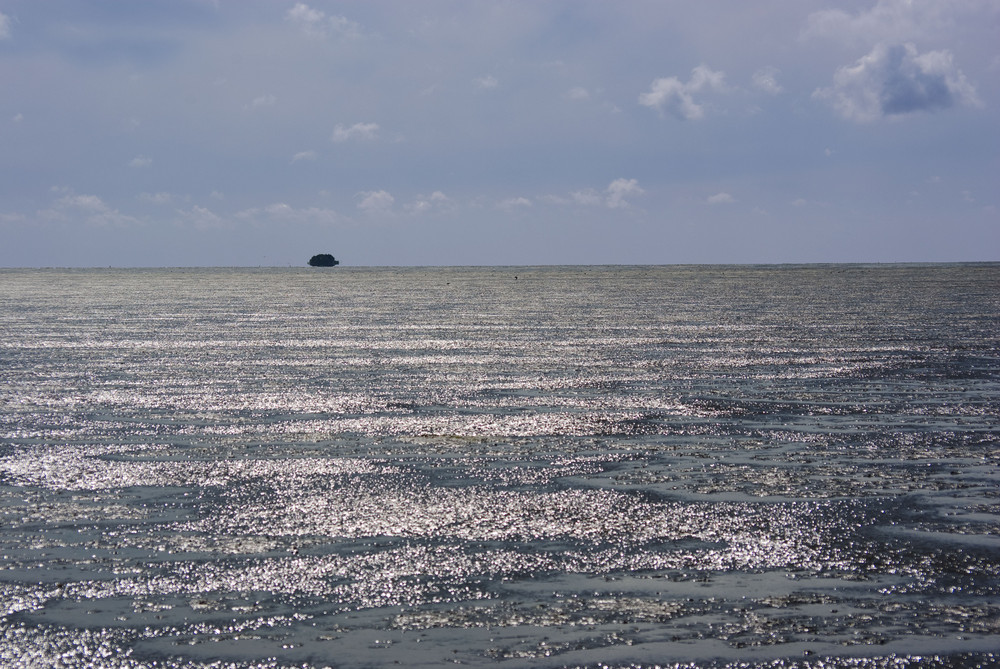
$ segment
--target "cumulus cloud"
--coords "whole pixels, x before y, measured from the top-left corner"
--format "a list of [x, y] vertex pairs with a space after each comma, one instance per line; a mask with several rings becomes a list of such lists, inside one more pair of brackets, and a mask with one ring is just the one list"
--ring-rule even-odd
[[777, 81], [778, 69], [773, 67], [765, 67], [756, 71], [752, 76], [753, 85], [758, 89], [766, 93], [774, 95], [781, 93], [783, 89]]
[[207, 208], [196, 205], [188, 210], [177, 210], [178, 217], [177, 222], [179, 224], [193, 227], [199, 230], [232, 229], [235, 227], [232, 221], [220, 216]]
[[576, 205], [590, 207], [624, 208], [630, 206], [627, 198], [643, 194], [645, 192], [638, 184], [637, 179], [628, 179], [620, 178], [614, 180], [602, 191], [591, 188], [574, 191], [567, 197], [552, 195], [541, 198], [547, 202], [558, 205]]
[[139, 224], [139, 220], [131, 216], [126, 215], [108, 205], [99, 197], [95, 195], [79, 195], [70, 192], [56, 201], [52, 208], [38, 213], [40, 217], [49, 220], [57, 220], [70, 222], [79, 221], [98, 227], [123, 227]]
[[347, 128], [341, 124], [337, 124], [331, 136], [331, 141], [339, 143], [354, 139], [369, 140], [377, 138], [377, 134], [379, 129], [379, 125], [375, 123], [357, 123]]
[[296, 209], [284, 202], [279, 202], [277, 203], [273, 203], [262, 210], [274, 217], [283, 218], [287, 218], [296, 214]]
[[343, 35], [357, 35], [360, 31], [360, 25], [342, 16], [327, 16], [323, 11], [314, 9], [301, 2], [295, 4], [286, 14], [286, 20], [298, 27], [307, 34], [318, 37], [325, 37], [332, 32]]
[[727, 204], [735, 202], [735, 198], [730, 194], [725, 192], [720, 192], [707, 198], [706, 202], [711, 205]]
[[648, 92], [640, 94], [638, 103], [658, 110], [661, 114], [667, 113], [681, 120], [696, 120], [704, 117], [704, 106], [694, 101], [693, 94], [711, 90], [720, 91], [725, 90], [724, 73], [720, 71], [714, 71], [704, 64], [692, 69], [692, 75], [688, 82], [682, 82], [676, 77], [661, 78], [653, 81]]
[[434, 210], [452, 209], [455, 206], [453, 200], [440, 191], [436, 191], [428, 196], [420, 195], [413, 202], [406, 206], [406, 209], [414, 213], [425, 213]]
[[533, 206], [531, 200], [524, 197], [511, 197], [513, 198], [508, 198], [498, 203], [498, 208], [506, 211], [510, 211]]
[[958, 103], [969, 105], [981, 105], [975, 89], [953, 62], [952, 54], [947, 50], [919, 53], [913, 43], [889, 46], [880, 43], [867, 55], [859, 59], [854, 65], [842, 67], [834, 74], [834, 86], [816, 90], [812, 97], [830, 103], [843, 118], [859, 122], [872, 122], [884, 116], [899, 115], [921, 111], [935, 111], [949, 108]]
[[879, 0], [871, 8], [852, 13], [839, 9], [830, 9], [818, 11], [809, 15], [801, 39], [825, 38], [853, 45], [870, 45], [881, 42], [895, 43], [936, 37], [955, 22], [956, 16], [967, 11], [976, 11], [977, 5], [986, 6], [990, 3], [974, 2], [949, 2], [941, 0]]
[[362, 211], [373, 214], [378, 213], [385, 213], [391, 211], [395, 201], [395, 199], [391, 194], [384, 190], [376, 191], [364, 191], [357, 194], [361, 199], [357, 206]]
[[11, 34], [11, 29], [10, 27], [11, 23], [9, 17], [2, 13], [0, 13], [0, 40], [6, 39], [10, 38]]
[[252, 222], [269, 221], [279, 221], [289, 223], [314, 224], [324, 224], [335, 223], [340, 220], [340, 216], [335, 210], [315, 207], [298, 208], [283, 202], [276, 202], [261, 208], [253, 208], [244, 210], [236, 214], [236, 218]]
[[318, 157], [316, 151], [310, 150], [302, 151], [295, 154], [292, 159], [292, 163], [306, 160], [314, 160]]
[[590, 93], [586, 88], [580, 87], [574, 87], [567, 92], [567, 97], [572, 100], [588, 100], [590, 97]]
[[630, 205], [625, 198], [635, 195], [640, 195], [645, 192], [638, 184], [637, 179], [628, 179], [620, 178], [611, 182], [606, 190], [606, 203], [609, 208], [623, 208]]
[[586, 190], [575, 191], [571, 193], [571, 201], [576, 204], [587, 206], [596, 206], [604, 203], [604, 197], [598, 192], [592, 189], [584, 189]]
[[142, 168], [150, 166], [152, 163], [152, 159], [145, 156], [139, 155], [134, 158], [129, 162], [129, 166], [133, 168]]
[[304, 3], [297, 3], [286, 13], [286, 19], [292, 22], [305, 26], [315, 26], [323, 21], [325, 15], [323, 11], [313, 9]]

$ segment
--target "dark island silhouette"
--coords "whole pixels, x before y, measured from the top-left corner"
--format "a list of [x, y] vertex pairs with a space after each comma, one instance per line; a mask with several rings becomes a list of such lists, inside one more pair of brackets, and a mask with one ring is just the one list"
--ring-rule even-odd
[[310, 266], [317, 267], [332, 267], [337, 265], [340, 263], [330, 254], [318, 254], [311, 257], [308, 263]]

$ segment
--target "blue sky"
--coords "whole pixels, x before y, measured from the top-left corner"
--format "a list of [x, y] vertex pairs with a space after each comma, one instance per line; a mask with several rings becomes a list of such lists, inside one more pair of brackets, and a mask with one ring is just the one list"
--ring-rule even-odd
[[0, 266], [301, 266], [314, 253], [331, 252], [347, 265], [377, 265], [971, 261], [1000, 259], [1000, 3], [990, 0], [481, 1], [282, 2], [275, 0], [146, 0], [142, 2], [0, 0]]

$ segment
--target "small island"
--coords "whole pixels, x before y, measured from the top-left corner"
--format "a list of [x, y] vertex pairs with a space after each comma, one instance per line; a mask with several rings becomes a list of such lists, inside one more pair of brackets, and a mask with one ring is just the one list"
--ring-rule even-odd
[[332, 267], [337, 265], [340, 263], [330, 254], [318, 254], [311, 257], [308, 263], [310, 266], [317, 267]]

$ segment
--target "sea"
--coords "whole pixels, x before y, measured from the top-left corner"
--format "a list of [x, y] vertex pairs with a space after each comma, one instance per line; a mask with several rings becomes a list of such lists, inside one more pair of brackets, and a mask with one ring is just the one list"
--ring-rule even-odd
[[408, 666], [772, 669], [876, 669], [1000, 667], [1000, 263], [960, 264], [375, 268], [0, 269], [0, 668], [256, 669]]

